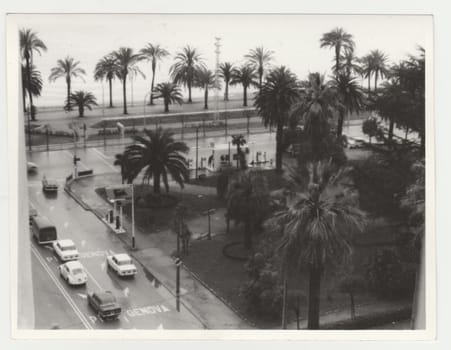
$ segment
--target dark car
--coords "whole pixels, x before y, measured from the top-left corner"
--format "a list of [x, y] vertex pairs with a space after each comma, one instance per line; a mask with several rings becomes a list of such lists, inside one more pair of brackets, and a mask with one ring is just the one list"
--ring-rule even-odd
[[44, 177], [42, 181], [42, 187], [44, 192], [49, 193], [56, 193], [58, 190], [58, 184], [56, 180], [52, 179], [48, 179]]
[[94, 310], [101, 319], [108, 320], [114, 320], [118, 318], [121, 313], [121, 308], [118, 303], [114, 295], [109, 291], [105, 291], [103, 292], [99, 292], [89, 293], [87, 298], [89, 306]]

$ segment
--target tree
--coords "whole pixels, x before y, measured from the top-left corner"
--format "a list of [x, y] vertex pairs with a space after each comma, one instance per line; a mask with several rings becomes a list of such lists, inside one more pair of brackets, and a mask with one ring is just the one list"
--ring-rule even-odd
[[381, 129], [380, 124], [377, 119], [373, 117], [369, 117], [363, 122], [362, 127], [362, 132], [367, 135], [368, 135], [369, 139], [369, 143], [371, 144], [372, 137], [377, 137], [382, 132], [383, 132]]
[[337, 95], [339, 103], [339, 109], [338, 107], [339, 116], [337, 124], [337, 136], [342, 136], [344, 117], [348, 114], [358, 112], [362, 109], [363, 105], [363, 95], [360, 87], [355, 78], [345, 73], [340, 73], [334, 78], [333, 85], [336, 90]]
[[194, 81], [194, 85], [202, 89], [204, 89], [204, 109], [208, 109], [208, 94], [209, 88], [214, 88], [215, 86], [215, 75], [209, 70], [204, 67], [198, 67], [195, 72]]
[[[59, 78], [65, 78], [66, 83], [67, 87], [67, 97], [66, 101], [70, 101], [71, 89], [71, 85], [72, 79], [80, 78], [84, 81], [83, 75], [87, 75], [86, 74], [85, 70], [79, 67], [80, 62], [69, 56], [66, 56], [66, 58], [58, 60], [56, 67], [51, 68], [51, 73], [49, 77], [49, 81], [52, 82]], [[71, 108], [68, 110], [72, 110]]]
[[74, 107], [78, 107], [79, 117], [84, 117], [84, 112], [85, 108], [92, 110], [92, 106], [97, 106], [97, 101], [95, 96], [91, 92], [81, 91], [82, 90], [71, 93], [70, 97], [68, 101], [66, 101], [65, 109], [70, 110]]
[[260, 92], [257, 96], [254, 104], [258, 113], [262, 118], [265, 126], [276, 126], [276, 171], [282, 172], [283, 136], [283, 128], [288, 122], [290, 110], [299, 99], [300, 95], [300, 88], [296, 76], [290, 70], [283, 66], [271, 70]]
[[[359, 64], [359, 60], [355, 55], [353, 50], [345, 50], [345, 51], [340, 57], [340, 68], [341, 68], [340, 72], [348, 76], [361, 74], [361, 67]], [[336, 67], [334, 67], [334, 74], [337, 74], [336, 70], [335, 72]]]
[[232, 63], [228, 62], [223, 62], [219, 67], [219, 76], [224, 80], [225, 86], [224, 101], [229, 101], [229, 85], [231, 81], [232, 80], [234, 67]]
[[159, 127], [157, 130], [144, 130], [145, 135], [144, 137], [137, 135], [133, 137], [135, 144], [128, 146], [125, 151], [128, 157], [136, 160], [130, 165], [133, 167], [132, 174], [138, 174], [142, 171], [144, 171], [143, 181], [149, 182], [153, 178], [153, 185], [154, 193], [160, 194], [160, 184], [162, 180], [166, 190], [169, 191], [169, 177], [183, 188], [184, 184], [189, 178], [188, 164], [184, 155], [188, 153], [189, 147], [183, 142], [175, 141], [172, 132]]
[[339, 284], [339, 291], [342, 293], [348, 294], [350, 299], [350, 309], [351, 319], [355, 319], [356, 312], [355, 311], [355, 294], [365, 291], [365, 283], [364, 279], [360, 276], [356, 274], [346, 274], [340, 279]]
[[133, 180], [138, 176], [141, 169], [140, 164], [141, 159], [140, 155], [133, 152], [128, 152], [130, 151], [126, 150], [122, 153], [115, 155], [115, 160], [113, 164], [116, 166], [120, 166], [121, 170], [121, 174], [122, 184], [126, 183], [129, 184], [133, 183]]
[[42, 87], [43, 84], [41, 74], [33, 64], [30, 68], [30, 73], [29, 75], [26, 66], [22, 64], [22, 85], [23, 95], [22, 93], [23, 100], [23, 104], [24, 108], [26, 107], [25, 100], [26, 95], [32, 95], [33, 97], [37, 97], [41, 95]]
[[171, 77], [176, 84], [181, 84], [188, 88], [188, 103], [192, 103], [191, 92], [194, 83], [195, 75], [195, 71], [201, 67], [205, 67], [201, 56], [197, 49], [192, 48], [188, 45], [183, 48], [175, 57], [175, 63], [171, 66], [170, 71]]
[[228, 190], [227, 197], [227, 213], [228, 217], [236, 222], [244, 222], [244, 245], [246, 249], [252, 248], [252, 237], [255, 231], [256, 226], [262, 221], [267, 212], [269, 196], [268, 186], [265, 178], [257, 172], [247, 171], [249, 172], [239, 172], [231, 179]]
[[274, 52], [266, 49], [262, 46], [252, 49], [251, 49], [249, 53], [244, 57], [249, 60], [250, 65], [254, 67], [258, 74], [258, 83], [259, 91], [261, 92], [263, 84], [263, 79], [265, 71], [268, 67], [269, 64], [273, 57]]
[[322, 48], [326, 47], [335, 49], [335, 66], [334, 70], [337, 76], [341, 70], [340, 64], [341, 50], [349, 51], [353, 52], [354, 46], [353, 35], [349, 34], [342, 29], [337, 27], [331, 31], [324, 34], [320, 40], [320, 47]]
[[274, 214], [271, 219], [271, 224], [277, 229], [282, 231], [284, 245], [291, 247], [300, 266], [307, 267], [309, 272], [309, 294], [308, 329], [319, 329], [319, 317], [321, 277], [326, 266], [333, 266], [352, 254], [351, 239], [354, 233], [362, 232], [365, 222], [365, 216], [358, 208], [358, 197], [356, 191], [350, 186], [349, 169], [342, 168], [335, 172], [331, 170], [330, 163], [321, 164], [319, 176], [315, 176], [311, 169], [307, 188], [297, 193], [295, 202], [286, 209]]
[[137, 65], [140, 58], [140, 54], [134, 54], [133, 49], [126, 47], [122, 47], [117, 50], [111, 53], [112, 57], [116, 60], [116, 64], [118, 65], [118, 74], [117, 74], [123, 85], [123, 114], [128, 114], [127, 109], [126, 89], [127, 77], [130, 74], [134, 75], [139, 74], [144, 77], [145, 76], [141, 71]]
[[[21, 29], [19, 33], [21, 59], [25, 62], [25, 72], [23, 69], [21, 73], [27, 75], [27, 85], [31, 86], [28, 90], [29, 103], [30, 107], [31, 118], [34, 122], [35, 118], [35, 110], [33, 107], [33, 95], [31, 87], [32, 81], [33, 54], [34, 53], [38, 53], [40, 56], [42, 51], [47, 51], [47, 48], [43, 41], [39, 38], [36, 32], [34, 32], [30, 29]], [[24, 102], [24, 111], [26, 111], [26, 107]]]
[[177, 102], [180, 106], [183, 102], [182, 94], [179, 87], [171, 82], [166, 82], [164, 83], [159, 83], [153, 91], [157, 94], [152, 98], [157, 99], [162, 98], [164, 102], [165, 112], [169, 112], [169, 105]]
[[236, 146], [237, 150], [238, 159], [237, 160], [237, 165], [239, 162], [239, 166], [241, 170], [245, 170], [247, 165], [246, 164], [244, 155], [242, 151], [241, 147], [248, 143], [247, 142], [243, 135], [239, 134], [235, 135], [232, 135], [232, 145]]
[[372, 73], [374, 74], [374, 91], [376, 95], [377, 93], [377, 84], [379, 76], [382, 80], [388, 73], [387, 62], [388, 58], [385, 53], [379, 50], [374, 50], [370, 52], [370, 53], [372, 69]]
[[247, 108], [247, 89], [251, 86], [257, 86], [257, 74], [255, 70], [252, 66], [248, 65], [242, 65], [242, 66], [233, 70], [231, 85], [241, 84], [243, 87], [243, 106]]
[[361, 65], [360, 75], [364, 78], [366, 78], [368, 83], [368, 98], [372, 97], [371, 96], [371, 79], [373, 72], [373, 67], [372, 56], [368, 54], [364, 56], [359, 60]]
[[147, 46], [140, 50], [140, 53], [142, 57], [151, 63], [152, 76], [151, 87], [150, 100], [149, 104], [153, 106], [153, 95], [155, 79], [155, 75], [157, 63], [162, 60], [166, 57], [169, 56], [169, 52], [158, 44], [154, 44], [148, 43]]
[[111, 108], [113, 107], [112, 96], [112, 82], [114, 78], [118, 76], [119, 72], [119, 67], [115, 58], [111, 55], [107, 55], [100, 59], [97, 63], [95, 67], [94, 74], [95, 81], [104, 80], [108, 81], [109, 87], [109, 107]]

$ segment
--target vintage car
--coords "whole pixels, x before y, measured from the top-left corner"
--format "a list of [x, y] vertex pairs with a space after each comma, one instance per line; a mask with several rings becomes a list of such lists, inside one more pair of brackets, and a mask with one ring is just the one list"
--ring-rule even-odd
[[53, 242], [53, 248], [56, 255], [63, 261], [78, 260], [79, 256], [78, 250], [77, 250], [73, 241], [69, 239], [61, 239], [63, 240], [58, 240]]
[[82, 264], [78, 261], [69, 261], [59, 266], [59, 271], [62, 278], [70, 285], [81, 285], [86, 284], [87, 280], [87, 274]]
[[128, 276], [132, 277], [137, 273], [137, 269], [133, 262], [131, 258], [128, 254], [122, 253], [123, 254], [118, 254], [107, 256], [107, 266], [120, 276], [123, 277]]
[[114, 320], [118, 318], [122, 311], [114, 295], [109, 291], [105, 291], [101, 292], [97, 292], [89, 293], [87, 297], [88, 304], [98, 316], [103, 320]]
[[43, 180], [42, 181], [42, 188], [44, 192], [49, 193], [56, 193], [58, 190], [58, 184], [56, 180], [52, 179], [48, 179], [44, 176]]

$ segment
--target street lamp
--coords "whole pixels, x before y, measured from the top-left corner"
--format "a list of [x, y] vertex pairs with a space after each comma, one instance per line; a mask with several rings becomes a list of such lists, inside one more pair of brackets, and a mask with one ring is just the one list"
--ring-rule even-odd
[[145, 130], [146, 127], [146, 99], [152, 92], [153, 91], [148, 91], [144, 98], [143, 107], [144, 107], [143, 114], [143, 126]]

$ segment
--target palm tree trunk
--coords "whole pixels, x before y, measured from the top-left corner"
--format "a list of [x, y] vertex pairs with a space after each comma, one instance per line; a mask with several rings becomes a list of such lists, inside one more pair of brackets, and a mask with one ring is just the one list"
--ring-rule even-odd
[[389, 133], [388, 137], [391, 142], [393, 138], [394, 124], [394, 120], [392, 117], [390, 120], [389, 129]]
[[164, 108], [165, 113], [169, 112], [169, 100], [168, 102], [165, 98], [164, 101], [165, 110]]
[[205, 87], [204, 100], [204, 109], [208, 109], [208, 86]]
[[260, 95], [262, 91], [262, 81], [263, 73], [261, 70], [259, 73], [259, 91]]
[[26, 91], [24, 83], [22, 86], [22, 92], [23, 108], [23, 112], [24, 112], [28, 111], [26, 109]]
[[288, 287], [287, 270], [285, 265], [283, 268], [283, 286], [282, 305], [282, 329], [287, 329], [287, 303], [288, 305], [287, 299]]
[[188, 91], [189, 95], [188, 99], [188, 103], [192, 103], [191, 90], [191, 81], [189, 81], [188, 84]]
[[72, 107], [70, 103], [68, 102], [70, 102], [71, 86], [71, 79], [69, 78], [66, 79], [67, 85], [67, 94], [68, 110], [71, 111], [72, 111]]
[[110, 99], [109, 107], [111, 108], [113, 107], [112, 98], [112, 78], [107, 79], [109, 80], [109, 101]]
[[343, 129], [344, 115], [344, 111], [342, 110], [340, 110], [337, 125], [337, 135], [339, 138], [342, 134]]
[[127, 110], [126, 93], [126, 86], [127, 76], [126, 74], [123, 78], [123, 114], [128, 114]]
[[319, 319], [320, 297], [321, 268], [313, 265], [311, 265], [309, 271], [309, 296], [308, 319], [308, 329], [319, 329]]
[[244, 237], [244, 245], [246, 249], [251, 249], [252, 247], [252, 225], [251, 220], [250, 218], [246, 218], [245, 223], [245, 225], [244, 230], [245, 228]]
[[336, 62], [335, 66], [336, 72], [336, 77], [338, 77], [339, 73], [339, 62], [340, 52], [340, 48], [338, 45], [335, 49], [336, 52], [334, 53], [336, 54], [335, 57]]
[[150, 100], [149, 104], [152, 105], [154, 105], [153, 98], [154, 83], [155, 77], [155, 68], [153, 64], [152, 66], [152, 76], [151, 87]]
[[243, 86], [243, 106], [246, 107], [247, 107], [247, 87], [245, 86]]
[[225, 94], [224, 99], [225, 101], [229, 101], [229, 92], [228, 94], [229, 87], [229, 83], [226, 79], [225, 84]]
[[83, 105], [79, 105], [79, 117], [84, 117], [84, 107]]
[[376, 70], [375, 75], [375, 80], [374, 91], [377, 96], [377, 85], [378, 77], [378, 73]]
[[282, 161], [283, 149], [282, 145], [283, 137], [283, 124], [282, 122], [278, 122], [277, 126], [276, 135], [276, 172], [281, 173], [282, 171]]
[[409, 132], [409, 128], [410, 127], [406, 126], [405, 136], [405, 140], [407, 140]]
[[370, 82], [370, 75], [368, 75], [368, 97], [369, 99], [371, 95]]
[[351, 319], [354, 320], [355, 318], [355, 306], [354, 293], [350, 293], [349, 296], [350, 294], [351, 310]]
[[159, 173], [155, 173], [153, 179], [153, 183], [154, 193], [159, 194], [160, 194], [160, 175]]
[[30, 84], [31, 86], [31, 64], [29, 59], [27, 58], [26, 62], [28, 83], [28, 89], [29, 101], [29, 105], [30, 111], [29, 111], [31, 118], [32, 122], [36, 120], [35, 115], [35, 111], [33, 107], [33, 97], [31, 91]]

